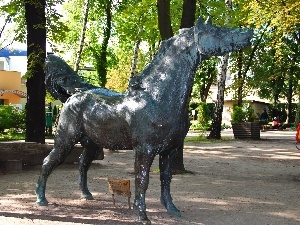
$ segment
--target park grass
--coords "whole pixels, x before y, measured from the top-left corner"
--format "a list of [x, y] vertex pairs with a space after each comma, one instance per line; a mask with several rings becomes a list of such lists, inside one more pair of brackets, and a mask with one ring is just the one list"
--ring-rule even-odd
[[24, 140], [25, 138], [25, 133], [14, 133], [8, 132], [6, 133], [0, 133], [0, 141], [4, 141], [17, 140]]
[[[234, 139], [231, 137], [221, 137], [221, 139], [219, 140], [212, 139], [208, 139], [206, 134], [204, 133], [199, 133], [199, 135], [198, 136], [190, 137], [186, 137], [184, 141], [185, 142], [206, 142], [204, 143], [220, 142]], [[13, 132], [3, 132], [5, 133], [0, 133], [0, 141], [19, 140], [25, 140], [25, 132], [21, 133]], [[53, 136], [46, 136], [47, 139], [53, 139]]]
[[209, 139], [206, 137], [208, 136], [202, 133], [198, 133], [200, 134], [198, 136], [190, 137], [186, 137], [184, 140], [184, 142], [196, 142], [213, 143], [220, 142], [229, 140], [233, 140], [235, 138], [231, 137], [221, 137], [221, 139], [220, 140], [214, 139]]

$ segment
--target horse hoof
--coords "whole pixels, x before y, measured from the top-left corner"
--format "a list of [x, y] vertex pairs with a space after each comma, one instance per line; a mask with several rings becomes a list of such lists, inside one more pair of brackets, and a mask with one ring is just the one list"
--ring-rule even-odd
[[178, 210], [176, 206], [171, 202], [173, 201], [169, 201], [169, 202], [163, 200], [163, 198], [161, 198], [161, 202], [163, 206], [167, 209], [167, 212], [171, 215], [179, 217], [181, 217], [181, 213], [180, 210]]
[[181, 212], [176, 208], [174, 209], [170, 210], [172, 209], [167, 210], [167, 212], [171, 215], [179, 217], [181, 217]]
[[81, 195], [81, 199], [90, 200], [94, 200], [93, 196], [91, 195]]
[[171, 205], [167, 205], [166, 209], [167, 207], [167, 212], [171, 215], [179, 217], [181, 217], [181, 213], [180, 210], [178, 210], [174, 204], [169, 204]]
[[136, 224], [139, 225], [151, 225], [151, 221], [148, 219], [144, 219], [146, 220], [138, 220]]
[[38, 201], [40, 200], [36, 201], [36, 205], [39, 206], [48, 206], [48, 201], [46, 200]]

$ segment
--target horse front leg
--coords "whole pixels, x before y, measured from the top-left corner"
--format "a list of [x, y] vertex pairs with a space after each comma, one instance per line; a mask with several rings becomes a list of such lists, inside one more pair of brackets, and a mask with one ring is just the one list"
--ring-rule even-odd
[[178, 149], [174, 149], [168, 154], [159, 156], [159, 167], [160, 171], [161, 189], [161, 202], [165, 208], [166, 208], [168, 213], [179, 217], [182, 216], [180, 212], [173, 203], [172, 198], [170, 192], [170, 185], [172, 177], [172, 166], [174, 162], [178, 152]]
[[146, 214], [146, 208], [145, 197], [149, 182], [149, 173], [155, 154], [152, 152], [148, 151], [145, 149], [135, 148], [135, 163], [134, 167], [135, 171], [135, 193], [134, 208], [136, 212], [137, 210], [138, 216], [138, 222], [139, 224], [150, 225], [151, 223]]
[[80, 141], [81, 144], [84, 148], [83, 152], [80, 156], [79, 163], [79, 188], [81, 191], [81, 197], [86, 199], [87, 200], [92, 200], [94, 199], [88, 188], [87, 183], [87, 173], [90, 166], [93, 160], [99, 155], [101, 160], [104, 158], [103, 148], [98, 147], [92, 140], [86, 137]]

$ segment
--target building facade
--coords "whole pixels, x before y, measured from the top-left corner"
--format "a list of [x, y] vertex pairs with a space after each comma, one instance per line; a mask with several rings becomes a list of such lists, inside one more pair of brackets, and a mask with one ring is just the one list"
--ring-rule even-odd
[[22, 76], [26, 73], [27, 67], [27, 54], [25, 50], [9, 49], [5, 48], [0, 51], [0, 105], [14, 105], [19, 108], [23, 109], [25, 105], [27, 96], [25, 83], [22, 79]]

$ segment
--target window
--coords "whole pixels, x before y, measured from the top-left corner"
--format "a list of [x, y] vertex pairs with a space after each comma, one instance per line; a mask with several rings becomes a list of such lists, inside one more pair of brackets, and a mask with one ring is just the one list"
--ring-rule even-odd
[[0, 61], [0, 70], [4, 70], [4, 61]]

